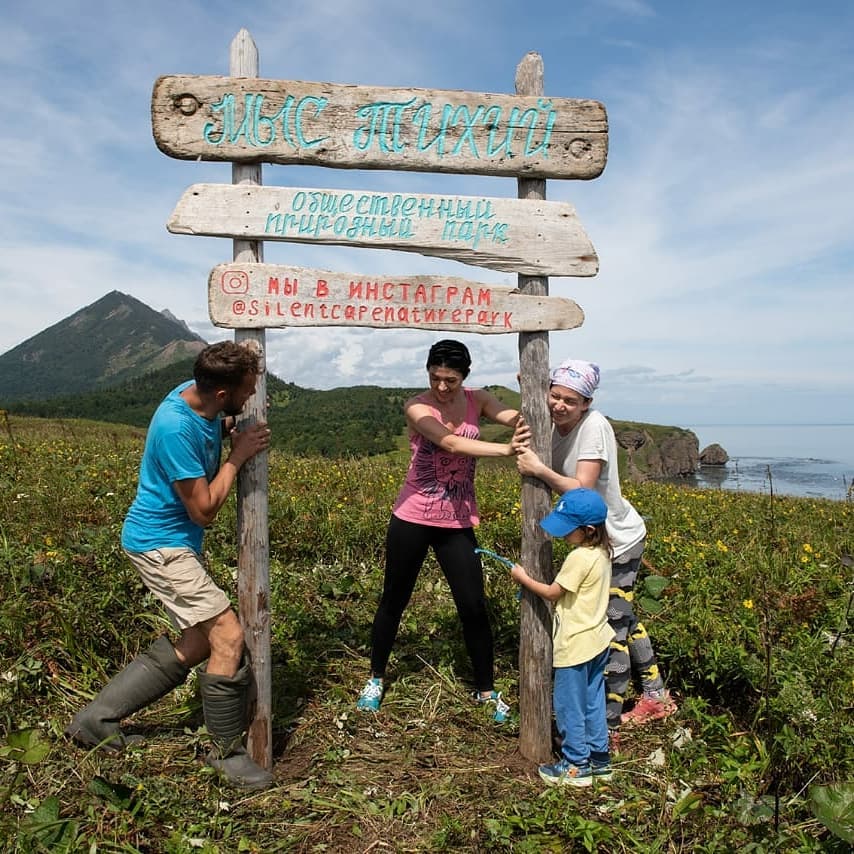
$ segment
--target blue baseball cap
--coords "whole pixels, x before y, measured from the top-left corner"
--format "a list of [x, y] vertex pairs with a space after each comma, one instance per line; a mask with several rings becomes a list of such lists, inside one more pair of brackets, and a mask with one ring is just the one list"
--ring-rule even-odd
[[565, 492], [560, 498], [551, 513], [540, 521], [540, 526], [551, 536], [557, 538], [564, 537], [576, 529], [580, 527], [597, 525], [605, 521], [607, 514], [607, 507], [604, 501], [596, 491], [583, 487]]

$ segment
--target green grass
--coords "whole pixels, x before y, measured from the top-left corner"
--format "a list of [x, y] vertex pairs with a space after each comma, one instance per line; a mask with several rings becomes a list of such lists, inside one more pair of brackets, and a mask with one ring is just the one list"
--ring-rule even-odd
[[[468, 665], [453, 604], [437, 566], [428, 560], [402, 625], [381, 714], [357, 715], [354, 700], [367, 674], [370, 623], [381, 584], [384, 528], [406, 464], [405, 455], [333, 462], [271, 454], [269, 483], [275, 788], [248, 796], [222, 787], [203, 764], [205, 738], [194, 680], [132, 720], [148, 742], [116, 759], [69, 746], [61, 734], [68, 718], [166, 624], [119, 549], [120, 524], [134, 492], [143, 432], [114, 425], [12, 418], [0, 430], [0, 775], [0, 849], [12, 852], [493, 851], [847, 851], [852, 831], [854, 640], [845, 618], [852, 591], [853, 508], [850, 503], [695, 490], [648, 482], [625, 490], [648, 521], [647, 573], [638, 587], [638, 604], [680, 712], [668, 721], [626, 734], [612, 783], [592, 790], [545, 790], [533, 766], [519, 755], [517, 726], [496, 727], [468, 699]], [[519, 554], [519, 480], [511, 463], [480, 466], [481, 544], [512, 556]], [[496, 638], [498, 686], [517, 708], [519, 612], [513, 586], [500, 566], [485, 567]], [[213, 574], [232, 593], [237, 560], [233, 498], [205, 540]]]

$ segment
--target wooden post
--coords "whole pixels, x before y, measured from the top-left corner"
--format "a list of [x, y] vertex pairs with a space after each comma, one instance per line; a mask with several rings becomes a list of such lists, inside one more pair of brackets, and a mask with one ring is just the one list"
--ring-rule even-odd
[[[249, 725], [247, 746], [250, 754], [259, 765], [268, 769], [272, 768], [271, 673], [269, 591], [268, 473], [267, 454], [263, 451], [241, 466], [237, 483], [238, 521], [238, 588], [239, 616], [244, 629], [246, 648], [252, 663], [257, 692], [254, 715]], [[235, 341], [254, 348], [260, 353], [262, 366], [254, 395], [247, 401], [243, 417], [249, 422], [265, 422], [267, 401], [265, 335], [264, 329], [235, 329]], [[257, 77], [259, 72], [258, 47], [245, 27], [234, 38], [230, 47], [230, 76], [235, 77]], [[264, 245], [260, 242], [234, 239], [233, 244], [233, 259], [239, 262], [262, 262]], [[262, 184], [261, 164], [234, 164], [232, 168], [232, 184]]]
[[[525, 590], [521, 606], [520, 650], [519, 654], [520, 752], [525, 758], [535, 762], [544, 762], [551, 758], [552, 693], [551, 688], [552, 662], [551, 613], [545, 601]], [[548, 332], [524, 332], [519, 334], [521, 409], [533, 433], [532, 448], [548, 466], [551, 461], [551, 426], [546, 402], [548, 385], [549, 357]], [[551, 543], [538, 524], [551, 507], [550, 489], [539, 479], [524, 476], [521, 490], [522, 528], [521, 562], [535, 579], [546, 582], [553, 580]], [[529, 52], [517, 66], [515, 84], [517, 94], [541, 96], [544, 91], [543, 61], [537, 53]], [[545, 200], [545, 180], [519, 178], [518, 195], [519, 199]], [[518, 289], [523, 294], [548, 296], [548, 278], [518, 275]]]

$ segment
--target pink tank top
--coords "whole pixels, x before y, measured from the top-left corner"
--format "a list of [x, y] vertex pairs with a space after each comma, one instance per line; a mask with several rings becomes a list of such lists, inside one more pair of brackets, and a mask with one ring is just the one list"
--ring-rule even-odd
[[[404, 521], [445, 528], [470, 528], [480, 523], [474, 488], [476, 458], [447, 452], [419, 433], [411, 432], [409, 437], [412, 456], [404, 483], [392, 510], [393, 514]], [[464, 420], [453, 434], [475, 440], [479, 438], [479, 413], [474, 392], [464, 388], [467, 405]], [[435, 408], [431, 407], [436, 418], [441, 420], [441, 415]]]

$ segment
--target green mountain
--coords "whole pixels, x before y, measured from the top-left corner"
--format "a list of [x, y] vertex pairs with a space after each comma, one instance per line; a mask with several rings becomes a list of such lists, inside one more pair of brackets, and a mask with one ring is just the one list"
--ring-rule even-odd
[[168, 312], [157, 312], [131, 296], [114, 291], [31, 338], [0, 356], [0, 406], [8, 409], [13, 402], [82, 394], [119, 385], [129, 379], [153, 372], [178, 362], [192, 360], [206, 342]]

